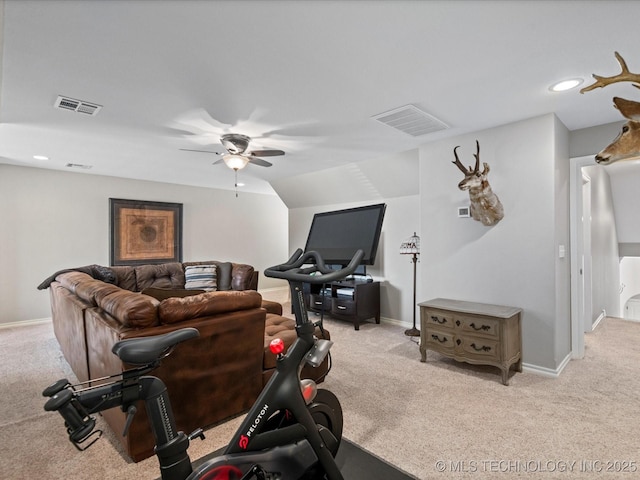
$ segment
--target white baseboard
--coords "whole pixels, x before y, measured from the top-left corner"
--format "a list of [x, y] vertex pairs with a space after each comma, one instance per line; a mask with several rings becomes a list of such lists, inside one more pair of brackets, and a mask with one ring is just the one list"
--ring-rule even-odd
[[603, 319], [606, 318], [606, 311], [603, 309], [601, 313], [593, 323], [592, 326], [592, 331], [596, 329], [596, 328]]
[[50, 318], [45, 318], [28, 320], [20, 321], [5, 323], [0, 324], [0, 329], [17, 327], [33, 325], [41, 324], [45, 323], [49, 323], [53, 320], [49, 317]]
[[[408, 323], [404, 321], [392, 318], [384, 317], [381, 316], [380, 320], [382, 324], [383, 323], [410, 328], [412, 327], [412, 323]], [[419, 328], [419, 323], [415, 326]]]
[[569, 353], [562, 361], [558, 367], [554, 369], [547, 368], [532, 364], [523, 363], [523, 372], [525, 371], [529, 373], [532, 373], [552, 378], [558, 378], [571, 359], [571, 353]]

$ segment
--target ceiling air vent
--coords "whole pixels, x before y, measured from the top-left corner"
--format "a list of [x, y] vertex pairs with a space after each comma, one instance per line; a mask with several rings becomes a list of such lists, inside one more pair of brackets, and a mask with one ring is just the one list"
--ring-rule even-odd
[[416, 137], [424, 135], [449, 128], [445, 123], [411, 105], [407, 105], [402, 107], [373, 116], [372, 118], [386, 125], [396, 129], [402, 132]]
[[96, 115], [102, 107], [102, 106], [88, 102], [71, 98], [69, 97], [58, 96], [54, 105], [57, 108], [73, 111], [80, 113], [91, 115]]
[[83, 169], [87, 170], [92, 168], [92, 165], [80, 164], [70, 163], [68, 163], [64, 166], [68, 168]]

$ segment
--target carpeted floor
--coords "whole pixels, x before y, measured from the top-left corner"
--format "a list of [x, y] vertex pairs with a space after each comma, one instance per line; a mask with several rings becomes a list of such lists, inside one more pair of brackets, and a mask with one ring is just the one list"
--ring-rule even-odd
[[[417, 342], [403, 335], [404, 327], [366, 323], [357, 333], [350, 324], [329, 319], [324, 321], [333, 338], [333, 369], [323, 386], [337, 394], [344, 409], [344, 437], [381, 459], [420, 479], [509, 479], [530, 477], [548, 479], [619, 479], [635, 478], [640, 465], [638, 442], [640, 383], [640, 323], [607, 317], [586, 339], [586, 358], [570, 362], [559, 378], [553, 379], [525, 372], [513, 374], [509, 387], [502, 386], [498, 369], [456, 363], [429, 351], [427, 363], [421, 363]], [[77, 452], [68, 441], [60, 417], [44, 412], [41, 391], [52, 381], [71, 374], [58, 348], [48, 323], [0, 330], [0, 435], [4, 443], [0, 455], [0, 478], [5, 479], [154, 479], [158, 477], [157, 461], [152, 458], [136, 464], [126, 461], [109, 432], [86, 452]], [[240, 423], [240, 417], [208, 430], [206, 441], [194, 441], [190, 453], [194, 460], [222, 447]]]

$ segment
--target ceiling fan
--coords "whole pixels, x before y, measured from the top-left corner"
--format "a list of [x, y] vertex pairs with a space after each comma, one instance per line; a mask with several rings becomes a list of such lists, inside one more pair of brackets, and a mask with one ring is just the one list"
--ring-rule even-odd
[[230, 168], [236, 171], [242, 169], [249, 163], [265, 167], [269, 167], [273, 164], [259, 157], [281, 156], [285, 154], [285, 151], [274, 149], [252, 150], [248, 150], [249, 145], [251, 138], [245, 135], [233, 133], [228, 133], [221, 136], [220, 141], [227, 151], [226, 153], [214, 152], [202, 150], [184, 149], [180, 150], [207, 153], [214, 153], [223, 157], [213, 164], [217, 164], [223, 162]]

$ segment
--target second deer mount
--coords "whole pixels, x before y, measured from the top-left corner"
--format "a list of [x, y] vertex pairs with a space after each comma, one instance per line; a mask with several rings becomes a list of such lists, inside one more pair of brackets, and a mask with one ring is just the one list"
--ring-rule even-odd
[[458, 145], [454, 149], [455, 161], [452, 162], [460, 169], [465, 176], [463, 180], [457, 184], [460, 190], [468, 190], [470, 201], [470, 209], [471, 217], [475, 220], [480, 221], [483, 225], [490, 226], [497, 224], [504, 216], [504, 211], [503, 206], [498, 197], [492, 190], [487, 178], [490, 169], [488, 163], [483, 163], [483, 170], [480, 172], [480, 150], [479, 143], [476, 139], [477, 153], [473, 155], [475, 156], [475, 164], [474, 168], [466, 168], [459, 159], [457, 153]]
[[[620, 133], [613, 142], [596, 155], [595, 159], [598, 164], [607, 165], [619, 161], [632, 160], [640, 158], [640, 103], [638, 102], [614, 96], [613, 101], [615, 106], [628, 121], [624, 125]], [[611, 84], [623, 82], [632, 82], [634, 87], [640, 88], [640, 74], [630, 72], [623, 57], [616, 51], [615, 56], [621, 68], [621, 72], [616, 76], [608, 77], [592, 74], [596, 82], [580, 90], [581, 94], [597, 88], [603, 88]]]

